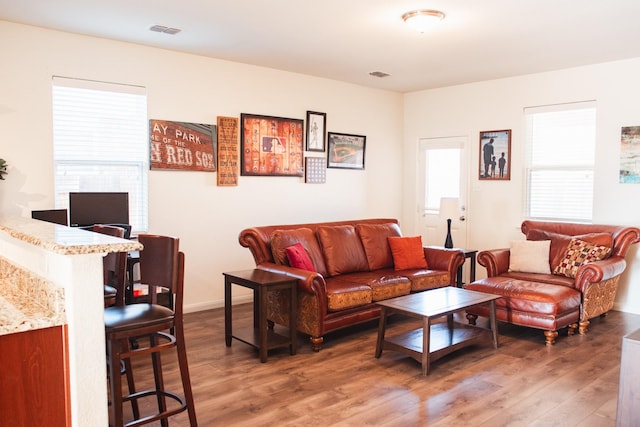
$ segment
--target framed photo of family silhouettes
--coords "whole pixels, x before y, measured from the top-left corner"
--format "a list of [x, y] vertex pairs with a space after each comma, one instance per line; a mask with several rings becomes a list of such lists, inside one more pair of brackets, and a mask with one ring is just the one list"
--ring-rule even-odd
[[479, 180], [510, 180], [511, 162], [511, 130], [496, 130], [492, 131], [480, 131], [479, 162]]

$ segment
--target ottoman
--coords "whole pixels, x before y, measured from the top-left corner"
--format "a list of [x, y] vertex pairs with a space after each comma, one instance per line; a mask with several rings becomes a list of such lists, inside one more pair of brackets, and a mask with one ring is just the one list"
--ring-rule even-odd
[[[535, 328], [544, 330], [546, 345], [553, 345], [558, 334], [557, 330], [568, 326], [568, 332], [571, 336], [578, 326], [580, 314], [581, 295], [579, 291], [570, 287], [498, 276], [479, 280], [464, 286], [465, 289], [494, 294], [503, 296], [496, 301], [496, 317], [498, 321], [506, 322], [517, 325]], [[475, 324], [478, 315], [489, 316], [488, 309], [481, 307], [475, 307], [467, 311], [467, 318], [470, 324]]]

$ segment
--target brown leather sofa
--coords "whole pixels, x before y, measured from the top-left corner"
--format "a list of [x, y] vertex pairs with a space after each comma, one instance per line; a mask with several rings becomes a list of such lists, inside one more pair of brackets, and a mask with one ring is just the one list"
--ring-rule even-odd
[[[482, 251], [477, 256], [478, 262], [487, 269], [487, 278], [465, 285], [467, 289], [503, 295], [496, 303], [496, 314], [499, 321], [536, 328], [543, 329], [548, 346], [553, 344], [560, 328], [567, 327], [570, 335], [579, 327], [579, 333], [587, 333], [590, 318], [606, 315], [613, 307], [620, 277], [626, 267], [625, 256], [630, 246], [640, 241], [640, 229], [633, 227], [552, 222], [524, 221], [520, 228], [528, 241], [550, 241], [549, 256], [549, 274], [510, 270], [510, 249], [501, 249]], [[567, 250], [572, 238], [611, 248], [610, 253], [604, 259], [583, 264], [575, 270], [575, 277], [567, 277], [563, 269], [567, 265]], [[467, 317], [473, 325], [478, 315], [487, 316], [489, 312], [483, 308], [475, 308], [468, 311]]]
[[[464, 256], [461, 250], [430, 247], [423, 248], [428, 268], [395, 270], [392, 255], [387, 238], [401, 236], [398, 220], [381, 218], [331, 222], [261, 226], [245, 229], [238, 235], [241, 246], [249, 248], [254, 258], [257, 268], [284, 274], [298, 278], [298, 307], [297, 330], [310, 336], [313, 351], [318, 351], [326, 333], [380, 317], [380, 309], [374, 302], [419, 291], [446, 286], [454, 285], [457, 270], [464, 262]], [[289, 302], [287, 292], [271, 291], [269, 295], [268, 320], [276, 324], [289, 326]], [[317, 271], [313, 272], [289, 266], [285, 248], [300, 242], [308, 253]]]

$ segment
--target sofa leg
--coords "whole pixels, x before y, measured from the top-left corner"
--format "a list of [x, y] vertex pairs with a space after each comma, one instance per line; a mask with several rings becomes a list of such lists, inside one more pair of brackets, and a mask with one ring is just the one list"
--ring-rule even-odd
[[545, 344], [549, 346], [554, 344], [555, 342], [556, 337], [558, 336], [558, 332], [554, 330], [546, 330], [544, 331], [545, 339]]
[[608, 313], [609, 312], [605, 312], [601, 314], [600, 317], [600, 318], [604, 318], [607, 317]]
[[579, 324], [579, 334], [583, 335], [587, 333], [588, 329], [590, 323], [589, 320], [584, 320], [586, 321], [581, 321]]
[[569, 325], [568, 326], [568, 335], [573, 335], [575, 334], [577, 327], [578, 329], [578, 325], [577, 323], [573, 323]]
[[275, 325], [275, 323], [273, 321], [269, 320], [268, 319], [267, 324], [269, 330], [273, 330]]
[[321, 344], [323, 343], [323, 337], [312, 337], [314, 336], [310, 337], [310, 338], [312, 349], [315, 352], [319, 352]]
[[478, 315], [468, 313], [466, 316], [470, 325], [476, 325], [476, 321], [478, 317]]

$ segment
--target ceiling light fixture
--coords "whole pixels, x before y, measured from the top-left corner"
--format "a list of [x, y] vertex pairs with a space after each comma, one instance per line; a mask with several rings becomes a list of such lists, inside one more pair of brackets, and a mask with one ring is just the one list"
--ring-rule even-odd
[[409, 25], [416, 30], [422, 33], [436, 23], [444, 19], [445, 15], [442, 11], [421, 9], [408, 12], [402, 15], [402, 19]]

